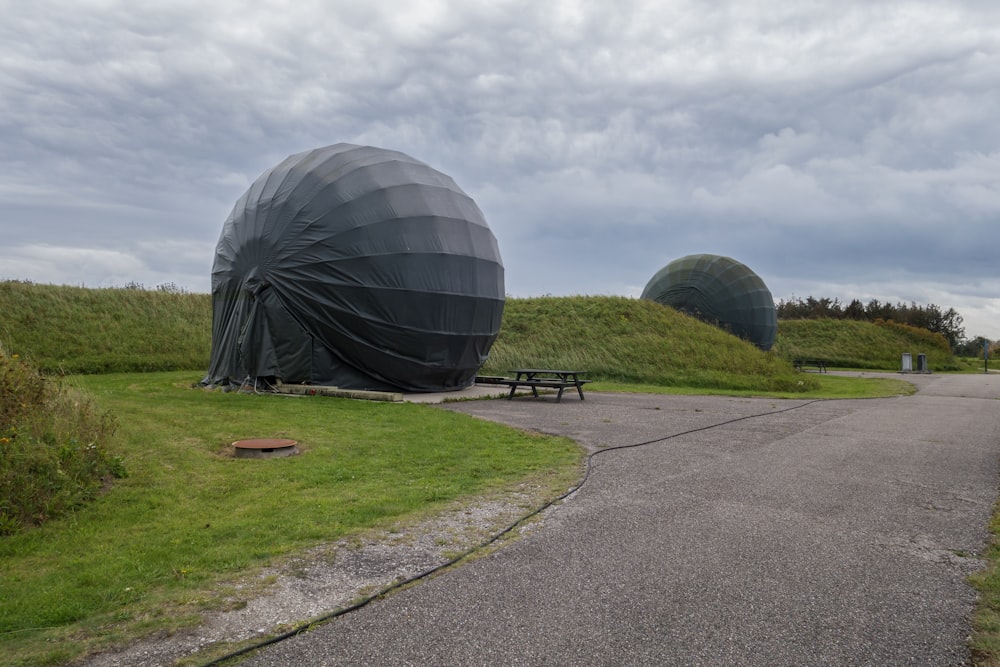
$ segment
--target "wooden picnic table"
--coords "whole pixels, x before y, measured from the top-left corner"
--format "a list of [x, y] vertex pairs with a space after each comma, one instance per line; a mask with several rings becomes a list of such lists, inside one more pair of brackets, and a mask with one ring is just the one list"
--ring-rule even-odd
[[549, 369], [530, 369], [516, 369], [512, 371], [517, 376], [513, 379], [506, 378], [501, 382], [511, 387], [508, 400], [513, 398], [518, 387], [523, 386], [530, 387], [534, 397], [538, 397], [538, 387], [558, 389], [556, 402], [560, 402], [564, 389], [574, 386], [577, 390], [581, 400], [584, 400], [582, 385], [590, 381], [580, 377], [586, 371]]

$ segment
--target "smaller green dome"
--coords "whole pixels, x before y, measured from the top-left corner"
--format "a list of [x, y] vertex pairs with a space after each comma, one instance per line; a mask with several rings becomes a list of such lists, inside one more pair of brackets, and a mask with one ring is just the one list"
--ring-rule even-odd
[[777, 331], [777, 316], [772, 294], [759, 276], [744, 264], [728, 257], [709, 254], [694, 254], [672, 261], [654, 275], [643, 290], [641, 298], [667, 305], [719, 326], [767, 351], [773, 346]]

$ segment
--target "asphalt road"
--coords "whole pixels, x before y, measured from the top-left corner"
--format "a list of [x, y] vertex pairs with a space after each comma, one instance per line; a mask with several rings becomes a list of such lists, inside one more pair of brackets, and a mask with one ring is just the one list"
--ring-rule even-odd
[[[588, 393], [585, 402], [575, 397], [479, 401], [445, 405], [449, 409], [521, 427], [571, 436], [594, 454], [587, 483], [574, 495], [546, 512], [542, 526], [500, 550], [252, 655], [248, 665], [967, 665], [968, 641], [975, 594], [965, 577], [978, 568], [997, 488], [1000, 447], [1000, 375], [909, 375], [921, 388], [915, 396], [886, 399], [819, 402]], [[653, 440], [650, 444], [607, 451], [603, 449]]]

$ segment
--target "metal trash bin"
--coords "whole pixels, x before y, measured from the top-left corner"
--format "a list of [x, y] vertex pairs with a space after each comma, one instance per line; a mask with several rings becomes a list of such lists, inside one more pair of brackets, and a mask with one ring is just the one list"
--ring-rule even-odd
[[927, 358], [926, 354], [917, 354], [917, 364], [916, 371], [919, 373], [925, 373], [929, 372], [927, 364]]
[[911, 353], [903, 353], [901, 361], [901, 372], [912, 372], [912, 357]]

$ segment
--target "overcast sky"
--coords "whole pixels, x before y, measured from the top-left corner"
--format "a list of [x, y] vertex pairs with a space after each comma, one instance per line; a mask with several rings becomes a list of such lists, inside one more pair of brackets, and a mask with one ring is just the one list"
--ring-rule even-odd
[[450, 175], [480, 206], [499, 242], [510, 296], [598, 294], [637, 296], [657, 269], [689, 253], [716, 253], [740, 260], [761, 276], [777, 300], [806, 296], [935, 304], [963, 315], [967, 335], [1000, 339], [1000, 121], [1000, 4], [994, 0], [883, 1], [609, 0], [401, 0], [229, 1], [0, 0], [0, 278], [92, 287], [174, 284], [189, 291], [208, 292], [215, 245], [233, 203], [260, 174], [291, 154], [342, 141], [400, 150]]

